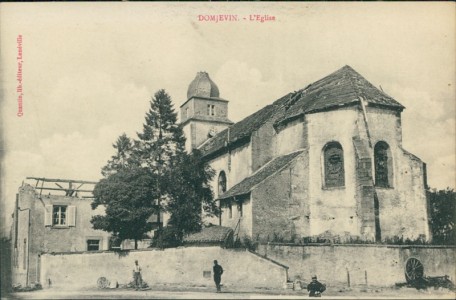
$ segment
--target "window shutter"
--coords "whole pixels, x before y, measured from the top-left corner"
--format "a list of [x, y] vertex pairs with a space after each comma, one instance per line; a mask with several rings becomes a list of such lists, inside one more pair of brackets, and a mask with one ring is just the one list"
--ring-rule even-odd
[[68, 217], [68, 226], [75, 226], [76, 222], [76, 206], [68, 206], [67, 219]]
[[45, 205], [45, 222], [44, 220], [45, 226], [52, 226], [52, 209], [53, 209], [52, 205]]

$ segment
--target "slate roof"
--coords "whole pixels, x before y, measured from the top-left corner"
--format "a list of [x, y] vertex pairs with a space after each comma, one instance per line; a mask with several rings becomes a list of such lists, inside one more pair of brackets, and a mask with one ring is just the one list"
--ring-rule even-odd
[[217, 135], [204, 143], [198, 148], [202, 151], [203, 155], [208, 155], [216, 151], [221, 149], [227, 145], [237, 142], [245, 138], [250, 138], [251, 133], [260, 128], [264, 123], [272, 118], [289, 98], [291, 94], [291, 92], [275, 101], [272, 105], [268, 105], [256, 112], [217, 134]]
[[331, 74], [299, 91], [292, 96], [286, 105], [287, 109], [281, 112], [282, 115], [278, 117], [276, 123], [280, 123], [299, 115], [326, 110], [356, 103], [359, 103], [360, 96], [369, 104], [378, 105], [395, 109], [403, 110], [404, 106], [382, 91], [378, 89], [348, 65]]
[[218, 243], [225, 242], [228, 237], [233, 233], [233, 229], [228, 227], [218, 226], [207, 227], [202, 229], [199, 233], [192, 234], [184, 238], [184, 242], [189, 243]]
[[301, 115], [325, 110], [334, 109], [342, 106], [358, 104], [361, 96], [368, 104], [373, 104], [400, 110], [404, 109], [404, 106], [385, 93], [374, 86], [348, 65], [346, 65], [335, 72], [296, 92], [287, 94], [274, 102], [274, 103], [263, 108], [226, 129], [204, 143], [199, 148], [205, 156], [212, 154], [222, 149], [228, 145], [250, 137], [252, 133], [257, 130], [267, 121], [272, 120], [275, 125], [286, 122]]
[[297, 151], [286, 155], [280, 156], [272, 160], [258, 170], [253, 174], [234, 186], [229, 190], [220, 196], [219, 199], [226, 199], [235, 196], [243, 195], [248, 193], [254, 189], [254, 187], [263, 181], [270, 176], [282, 169], [287, 165], [295, 158], [304, 151]]

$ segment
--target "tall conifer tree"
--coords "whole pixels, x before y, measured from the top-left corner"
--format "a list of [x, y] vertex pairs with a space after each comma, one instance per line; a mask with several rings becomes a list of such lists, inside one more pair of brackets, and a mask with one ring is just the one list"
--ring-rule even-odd
[[138, 133], [139, 140], [135, 141], [135, 153], [142, 166], [148, 166], [153, 172], [162, 173], [173, 164], [173, 159], [178, 155], [182, 154], [185, 150], [185, 138], [182, 129], [177, 123], [177, 114], [174, 110], [170, 96], [162, 89], [157, 91], [151, 101], [149, 110], [146, 114], [142, 132]]
[[176, 158], [185, 153], [185, 138], [182, 129], [177, 123], [177, 114], [174, 110], [170, 97], [163, 88], [155, 93], [150, 102], [150, 106], [149, 110], [146, 114], [142, 132], [137, 134], [139, 139], [135, 141], [135, 152], [134, 150], [135, 159], [140, 162], [141, 166], [148, 168], [159, 177], [156, 183], [156, 188], [158, 192], [158, 196], [155, 202], [157, 209], [157, 213], [159, 229], [163, 226], [160, 213], [163, 210], [162, 205], [168, 198], [165, 191], [166, 185], [162, 178], [175, 164]]

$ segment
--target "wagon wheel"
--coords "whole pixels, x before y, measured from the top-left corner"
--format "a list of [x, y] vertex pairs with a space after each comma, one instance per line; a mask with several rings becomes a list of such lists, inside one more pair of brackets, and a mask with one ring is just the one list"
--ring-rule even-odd
[[418, 259], [414, 258], [409, 258], [406, 263], [405, 270], [405, 275], [407, 283], [410, 283], [422, 278], [424, 274], [424, 267], [423, 265]]
[[109, 285], [108, 281], [105, 277], [101, 277], [97, 280], [97, 284], [98, 288], [105, 288]]

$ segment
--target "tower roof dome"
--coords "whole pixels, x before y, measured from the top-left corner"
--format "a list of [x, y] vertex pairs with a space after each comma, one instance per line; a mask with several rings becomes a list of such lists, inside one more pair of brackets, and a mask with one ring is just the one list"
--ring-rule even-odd
[[208, 72], [198, 72], [194, 80], [190, 84], [188, 88], [187, 95], [187, 99], [189, 99], [196, 96], [210, 98], [219, 98], [219, 90], [217, 86], [209, 77]]

